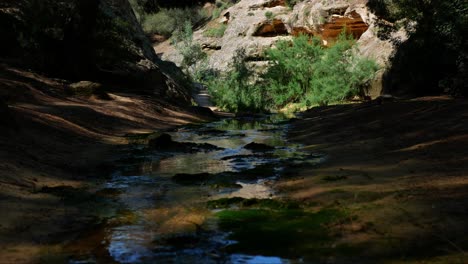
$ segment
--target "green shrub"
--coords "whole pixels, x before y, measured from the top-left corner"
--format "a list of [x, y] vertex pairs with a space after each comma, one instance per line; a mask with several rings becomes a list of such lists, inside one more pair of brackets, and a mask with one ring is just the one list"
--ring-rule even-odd
[[265, 12], [265, 16], [267, 19], [268, 20], [272, 20], [274, 18], [274, 14], [270, 11], [266, 11], [268, 12]]
[[227, 25], [225, 24], [219, 24], [218, 26], [211, 28], [208, 29], [203, 32], [204, 36], [209, 37], [214, 37], [219, 38], [223, 37], [224, 34], [227, 27]]
[[176, 42], [175, 46], [183, 58], [181, 66], [186, 72], [188, 74], [193, 73], [191, 72], [197, 71], [197, 65], [201, 64], [206, 58], [206, 55], [201, 48], [200, 44], [193, 42], [193, 36], [192, 25], [188, 19], [184, 25], [183, 30], [177, 30], [174, 34], [174, 38]]
[[168, 12], [159, 12], [154, 14], [149, 14], [144, 17], [142, 25], [145, 33], [149, 34], [153, 34], [157, 33], [169, 37], [176, 28], [176, 22], [174, 18], [170, 16]]
[[246, 65], [245, 50], [239, 50], [230, 66], [233, 69], [222, 76], [217, 76], [207, 83], [215, 103], [223, 109], [231, 111], [258, 111], [278, 109], [294, 103], [309, 107], [316, 105], [325, 105], [345, 100], [354, 95], [360, 94], [365, 86], [373, 78], [378, 67], [374, 61], [356, 56], [353, 50], [354, 41], [343, 33], [333, 46], [329, 48], [323, 47], [319, 39], [310, 39], [306, 36], [295, 37], [292, 41], [279, 41], [275, 47], [267, 51], [267, 56], [270, 61], [270, 66], [266, 73], [262, 74], [254, 84], [252, 80], [253, 73]]
[[302, 0], [286, 0], [286, 5], [291, 8], [293, 8], [297, 3], [301, 1]]
[[217, 0], [215, 4], [215, 7], [212, 13], [212, 19], [215, 19], [219, 17], [224, 10], [228, 8], [232, 5], [231, 1], [226, 1]]
[[319, 39], [310, 39], [304, 35], [293, 39], [292, 43], [288, 41], [281, 41], [277, 43], [276, 47], [266, 52], [270, 62], [270, 67], [263, 77], [264, 81], [264, 86], [270, 98], [272, 108], [280, 108], [292, 103], [299, 103], [307, 107], [315, 105], [324, 105], [345, 100], [351, 96], [359, 94], [361, 90], [373, 77], [377, 69], [376, 62], [355, 56], [352, 49], [354, 41], [343, 33], [333, 46], [328, 48], [322, 46]]
[[167, 9], [163, 8], [158, 12], [153, 14], [149, 14], [145, 15], [142, 21], [143, 30], [148, 34], [155, 34], [155, 33], [170, 37], [175, 30], [183, 28], [185, 21], [189, 20], [191, 24], [194, 25], [206, 18], [203, 12], [196, 8], [177, 8]]
[[230, 65], [231, 70], [227, 72], [222, 76], [214, 75], [213, 78], [206, 80], [207, 85], [213, 100], [217, 106], [218, 106], [222, 109], [234, 112], [249, 111], [254, 111], [256, 112], [265, 110], [265, 103], [262, 91], [259, 86], [251, 84], [252, 71], [246, 66], [246, 57], [244, 49], [238, 49], [234, 58]]

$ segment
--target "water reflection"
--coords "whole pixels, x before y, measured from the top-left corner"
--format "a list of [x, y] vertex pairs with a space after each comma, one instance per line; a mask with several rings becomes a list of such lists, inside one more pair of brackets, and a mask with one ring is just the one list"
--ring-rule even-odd
[[[239, 254], [228, 255], [222, 249], [235, 242], [227, 239], [228, 234], [218, 230], [216, 220], [213, 216], [213, 212], [207, 209], [205, 204], [207, 200], [225, 197], [263, 198], [274, 197], [275, 193], [271, 188], [271, 181], [277, 177], [282, 167], [282, 161], [302, 157], [307, 154], [296, 151], [298, 146], [290, 145], [284, 140], [285, 124], [278, 125], [270, 119], [259, 120], [255, 119], [249, 120], [228, 119], [198, 127], [188, 127], [179, 129], [170, 133], [175, 141], [212, 144], [225, 149], [216, 151], [185, 154], [163, 155], [156, 153], [142, 153], [140, 157], [129, 157], [140, 162], [122, 164], [122, 169], [103, 187], [118, 189], [122, 191], [117, 198], [119, 203], [128, 211], [132, 212], [133, 219], [124, 223], [105, 227], [108, 254], [116, 261], [122, 263], [278, 263], [290, 263], [287, 260], [271, 256], [251, 256]], [[217, 174], [227, 172], [237, 172], [255, 168], [263, 164], [272, 169], [270, 174], [264, 175], [259, 179], [233, 181], [236, 187], [214, 187], [203, 184], [180, 185], [171, 180], [172, 175], [183, 173], [191, 174], [204, 173]], [[262, 143], [277, 147], [274, 152], [258, 155], [242, 147], [250, 142]], [[87, 256], [78, 256], [82, 259], [100, 259]]]

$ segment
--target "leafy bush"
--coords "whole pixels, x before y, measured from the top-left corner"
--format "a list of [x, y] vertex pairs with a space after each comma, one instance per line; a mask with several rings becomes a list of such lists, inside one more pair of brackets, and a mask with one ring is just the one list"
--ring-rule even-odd
[[155, 33], [170, 37], [175, 30], [183, 28], [185, 21], [189, 20], [191, 24], [194, 25], [206, 18], [197, 8], [178, 8], [166, 9], [162, 8], [159, 12], [145, 15], [142, 21], [143, 30], [149, 34], [155, 34]]
[[212, 19], [215, 19], [219, 17], [224, 10], [228, 8], [232, 5], [231, 1], [227, 0], [228, 1], [217, 0], [215, 3], [215, 7], [212, 13]]
[[293, 8], [297, 3], [301, 1], [302, 0], [286, 0], [286, 5], [291, 8]]
[[274, 18], [274, 14], [270, 11], [266, 11], [268, 12], [265, 12], [265, 16], [267, 20], [272, 20]]
[[351, 96], [359, 94], [366, 83], [372, 79], [377, 68], [376, 62], [355, 56], [352, 49], [354, 42], [351, 38], [342, 34], [333, 46], [328, 48], [322, 46], [319, 39], [310, 39], [306, 36], [301, 36], [293, 39], [292, 43], [288, 41], [281, 41], [277, 43], [276, 47], [266, 52], [270, 62], [270, 67], [263, 77], [264, 81], [264, 86], [271, 99], [272, 107], [279, 108], [291, 103], [299, 103], [308, 107], [315, 105], [324, 105], [345, 100]]
[[260, 111], [268, 109], [279, 109], [293, 103], [298, 103], [307, 107], [315, 105], [324, 105], [345, 100], [351, 96], [361, 93], [363, 88], [373, 77], [378, 67], [374, 61], [356, 56], [353, 50], [354, 41], [343, 33], [333, 46], [329, 48], [323, 47], [319, 39], [310, 39], [306, 36], [295, 37], [292, 41], [279, 41], [275, 47], [267, 51], [267, 56], [270, 61], [270, 66], [266, 73], [262, 74], [254, 84], [253, 79], [253, 73], [246, 65], [245, 51], [239, 50], [230, 66], [233, 69], [222, 76], [217, 76], [207, 83], [215, 103], [221, 108], [231, 111]]
[[138, 0], [129, 0], [129, 2], [136, 17], [140, 24], [142, 23], [142, 19], [143, 19], [145, 13], [144, 8], [139, 2]]
[[224, 34], [227, 27], [227, 25], [225, 24], [219, 24], [219, 25], [215, 27], [209, 28], [203, 32], [204, 36], [209, 37], [214, 37], [219, 38], [223, 37]]
[[212, 98], [216, 105], [222, 109], [234, 112], [249, 111], [261, 111], [265, 109], [265, 103], [262, 91], [259, 86], [253, 85], [250, 82], [253, 74], [246, 64], [246, 57], [244, 49], [238, 49], [234, 58], [229, 67], [233, 69], [222, 76], [216, 75], [211, 76], [206, 82]]
[[203, 62], [206, 58], [206, 54], [202, 50], [200, 44], [193, 42], [193, 37], [192, 24], [187, 19], [182, 30], [178, 30], [174, 33], [174, 37], [173, 37], [176, 42], [175, 46], [183, 58], [181, 67], [186, 71], [187, 75], [197, 70], [197, 65]]

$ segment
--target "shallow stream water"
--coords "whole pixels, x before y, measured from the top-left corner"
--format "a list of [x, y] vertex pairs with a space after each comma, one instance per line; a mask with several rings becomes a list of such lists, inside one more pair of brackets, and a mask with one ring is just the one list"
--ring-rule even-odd
[[[75, 253], [69, 263], [271, 263], [302, 263], [300, 254], [289, 259], [287, 254], [279, 254], [265, 245], [249, 246], [248, 250], [225, 250], [240, 242], [232, 238], [232, 232], [219, 227], [218, 213], [225, 209], [215, 209], [207, 207], [207, 202], [223, 198], [235, 197], [265, 199], [276, 199], [281, 198], [272, 187], [276, 179], [281, 176], [284, 166], [304, 162], [319, 162], [319, 157], [311, 158], [310, 154], [299, 150], [300, 146], [286, 142], [285, 135], [289, 125], [279, 116], [265, 116], [260, 118], [226, 119], [197, 126], [187, 126], [168, 132], [176, 142], [208, 143], [223, 149], [190, 153], [152, 151], [143, 144], [134, 144], [122, 157], [120, 167], [101, 188], [101, 192], [110, 193], [118, 210], [117, 215], [109, 219], [96, 230], [92, 230], [69, 247]], [[173, 176], [180, 174], [195, 174], [208, 173], [214, 177], [210, 180], [177, 182]], [[262, 143], [275, 148], [264, 151], [250, 151], [243, 147], [251, 142]], [[219, 181], [216, 177], [224, 179]]]

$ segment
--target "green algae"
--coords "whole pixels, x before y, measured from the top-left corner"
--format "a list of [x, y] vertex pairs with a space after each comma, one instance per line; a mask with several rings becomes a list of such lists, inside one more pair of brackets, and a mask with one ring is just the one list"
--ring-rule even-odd
[[240, 210], [225, 210], [217, 213], [220, 229], [232, 233], [228, 238], [237, 242], [229, 246], [225, 249], [230, 253], [239, 253], [253, 255], [269, 255], [273, 254], [284, 258], [294, 258], [303, 257], [307, 259], [315, 259], [330, 255], [335, 252], [332, 245], [333, 237], [327, 227], [346, 218], [346, 213], [336, 209], [325, 209], [318, 212], [309, 212], [298, 209], [284, 209], [280, 210], [262, 209], [244, 209]]

